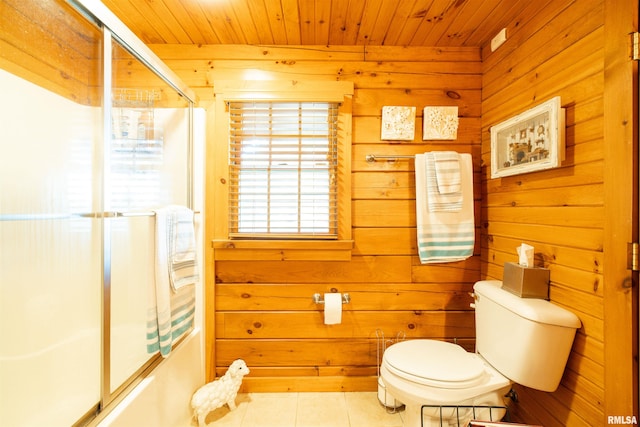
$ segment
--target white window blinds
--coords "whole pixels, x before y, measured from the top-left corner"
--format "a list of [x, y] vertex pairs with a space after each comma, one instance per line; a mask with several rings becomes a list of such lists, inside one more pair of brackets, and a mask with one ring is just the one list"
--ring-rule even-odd
[[318, 102], [299, 102], [243, 101], [229, 103], [230, 131], [230, 142], [229, 225], [230, 237], [273, 238], [337, 238], [337, 139], [338, 103]]

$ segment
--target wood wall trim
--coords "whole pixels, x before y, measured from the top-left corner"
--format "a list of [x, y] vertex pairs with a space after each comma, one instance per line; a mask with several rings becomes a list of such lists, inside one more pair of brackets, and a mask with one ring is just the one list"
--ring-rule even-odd
[[213, 239], [212, 244], [215, 259], [220, 261], [245, 260], [276, 260], [280, 261], [299, 260], [350, 261], [352, 250], [354, 244], [354, 240], [324, 240], [320, 239], [298, 240], [251, 240]]
[[638, 30], [638, 0], [622, 0], [617, 2], [604, 2], [604, 29], [605, 33], [604, 58], [604, 156], [605, 208], [604, 269], [605, 273], [604, 284], [605, 397], [603, 425], [607, 423], [607, 416], [626, 415], [638, 415], [637, 341], [637, 329], [629, 325], [637, 324], [633, 308], [637, 301], [637, 284], [634, 292], [632, 274], [626, 267], [626, 243], [637, 239], [637, 175], [633, 172], [636, 167], [638, 138], [638, 64], [629, 58], [630, 33]]
[[[203, 316], [204, 328], [205, 363], [205, 377], [207, 381], [215, 377], [215, 360], [211, 357], [215, 352], [215, 319], [214, 314], [216, 309], [215, 284], [215, 267], [214, 250], [212, 245], [204, 244], [204, 279], [203, 283], [204, 291], [204, 312]], [[206, 146], [205, 152], [204, 197], [205, 213], [214, 212], [216, 205], [211, 189], [216, 185], [216, 175], [213, 166], [216, 160], [213, 150]], [[211, 125], [215, 122], [215, 104], [211, 103], [206, 110], [206, 142], [216, 139], [215, 127]], [[203, 215], [205, 239], [214, 235], [215, 231], [213, 216]]]

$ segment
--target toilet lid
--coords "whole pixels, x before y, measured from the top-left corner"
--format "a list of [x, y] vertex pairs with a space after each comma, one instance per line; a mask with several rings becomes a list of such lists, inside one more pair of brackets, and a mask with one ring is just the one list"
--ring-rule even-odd
[[479, 384], [484, 378], [484, 364], [479, 356], [474, 353], [470, 353], [458, 345], [442, 341], [417, 339], [405, 341], [392, 345], [384, 352], [383, 360], [389, 370], [400, 377], [422, 384], [445, 388], [466, 388]]

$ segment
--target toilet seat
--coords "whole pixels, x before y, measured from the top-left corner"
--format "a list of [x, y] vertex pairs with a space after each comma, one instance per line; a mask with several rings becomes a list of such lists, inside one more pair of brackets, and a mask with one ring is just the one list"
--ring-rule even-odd
[[480, 356], [474, 353], [470, 353], [458, 345], [446, 342], [433, 340], [408, 340], [393, 345], [386, 349], [383, 358], [383, 362], [389, 371], [402, 378], [419, 384], [446, 389], [457, 389], [473, 387], [481, 383], [485, 377], [485, 365]]

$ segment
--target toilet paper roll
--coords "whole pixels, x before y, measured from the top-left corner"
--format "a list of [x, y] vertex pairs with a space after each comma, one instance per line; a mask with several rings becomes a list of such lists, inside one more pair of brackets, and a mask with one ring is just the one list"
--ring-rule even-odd
[[328, 325], [337, 324], [341, 324], [342, 310], [342, 293], [325, 293], [324, 296], [325, 305], [324, 318], [324, 323]]

